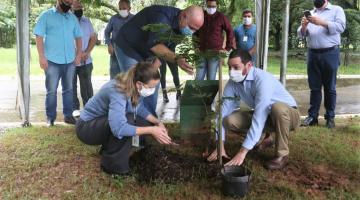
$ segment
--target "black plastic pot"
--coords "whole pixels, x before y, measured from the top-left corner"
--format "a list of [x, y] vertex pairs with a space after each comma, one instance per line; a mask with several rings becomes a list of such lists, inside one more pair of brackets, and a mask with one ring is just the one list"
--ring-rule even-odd
[[221, 170], [222, 180], [222, 187], [221, 189], [223, 194], [227, 196], [233, 196], [244, 197], [248, 191], [249, 187], [251, 172], [250, 170], [242, 166], [226, 166]]

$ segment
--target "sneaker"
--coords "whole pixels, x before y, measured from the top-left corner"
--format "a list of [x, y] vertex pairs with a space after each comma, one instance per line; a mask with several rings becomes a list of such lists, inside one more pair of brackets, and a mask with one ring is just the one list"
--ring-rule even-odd
[[163, 90], [163, 101], [164, 103], [168, 103], [169, 101], [168, 94], [167, 96], [167, 91], [165, 90]]
[[54, 126], [54, 121], [52, 120], [47, 120], [47, 125], [45, 126], [50, 127]]
[[73, 117], [76, 118], [80, 117], [80, 110], [74, 110], [72, 114]]
[[318, 125], [318, 119], [316, 118], [314, 118], [310, 116], [309, 116], [302, 122], [301, 126], [311, 126]]
[[73, 124], [73, 126], [76, 122], [75, 118], [71, 116], [72, 117], [66, 117], [64, 118], [64, 122], [68, 124]]

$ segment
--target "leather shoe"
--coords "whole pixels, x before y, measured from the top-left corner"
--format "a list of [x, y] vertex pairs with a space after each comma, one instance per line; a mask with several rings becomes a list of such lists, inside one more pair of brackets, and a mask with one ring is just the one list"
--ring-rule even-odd
[[177, 90], [176, 96], [176, 100], [180, 100], [182, 95], [181, 96], [181, 91], [179, 90]]
[[333, 118], [329, 119], [327, 119], [326, 123], [326, 127], [330, 129], [335, 128], [335, 122]]
[[302, 122], [301, 126], [311, 126], [318, 125], [318, 119], [316, 118], [314, 118], [310, 116], [309, 116]]
[[267, 162], [266, 161], [265, 168], [271, 170], [276, 170], [284, 168], [288, 162], [288, 156], [283, 156], [281, 157], [277, 157]]
[[257, 147], [257, 149], [263, 151], [261, 150], [265, 150], [265, 149], [270, 147], [273, 146], [274, 142], [271, 136], [268, 137], [264, 139], [263, 140]]
[[74, 117], [70, 116], [72, 117], [66, 117], [64, 118], [64, 122], [68, 124], [72, 124], [75, 125], [76, 121]]

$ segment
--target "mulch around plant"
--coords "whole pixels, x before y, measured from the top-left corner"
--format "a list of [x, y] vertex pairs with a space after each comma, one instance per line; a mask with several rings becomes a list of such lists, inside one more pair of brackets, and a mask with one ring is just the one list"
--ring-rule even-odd
[[213, 179], [219, 176], [220, 168], [217, 162], [210, 163], [206, 162], [204, 158], [200, 157], [178, 154], [180, 153], [173, 152], [163, 147], [153, 146], [149, 146], [134, 153], [130, 158], [130, 166], [134, 175], [139, 182], [148, 183], [160, 182], [167, 183], [172, 183], [185, 182], [202, 179]]

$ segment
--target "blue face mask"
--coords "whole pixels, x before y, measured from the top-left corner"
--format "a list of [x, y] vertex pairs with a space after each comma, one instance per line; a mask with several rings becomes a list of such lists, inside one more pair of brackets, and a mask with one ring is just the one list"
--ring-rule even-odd
[[180, 31], [183, 35], [187, 36], [191, 36], [194, 32], [187, 26], [183, 28], [180, 28]]

